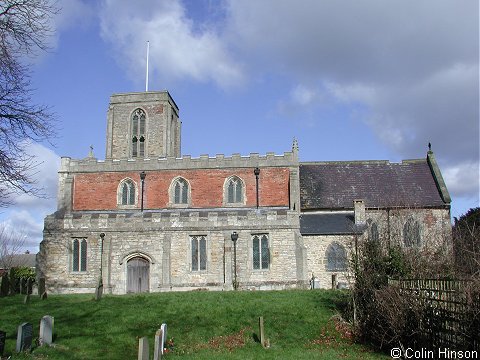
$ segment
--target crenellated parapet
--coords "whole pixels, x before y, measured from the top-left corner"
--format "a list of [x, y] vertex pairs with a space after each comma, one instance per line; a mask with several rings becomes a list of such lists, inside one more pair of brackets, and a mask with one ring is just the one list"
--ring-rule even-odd
[[79, 160], [66, 157], [62, 157], [61, 165], [59, 173], [94, 172], [136, 171], [143, 171], [199, 169], [238, 168], [261, 167], [283, 167], [298, 166], [298, 160], [292, 152], [286, 152], [282, 155], [278, 155], [272, 152], [268, 152], [264, 156], [254, 152], [247, 156], [243, 156], [239, 154], [232, 154], [230, 157], [223, 154], [218, 154], [213, 157], [206, 155], [201, 155], [198, 157], [193, 157], [186, 155], [180, 158], [170, 157], [150, 159], [113, 159], [101, 160], [83, 159]]

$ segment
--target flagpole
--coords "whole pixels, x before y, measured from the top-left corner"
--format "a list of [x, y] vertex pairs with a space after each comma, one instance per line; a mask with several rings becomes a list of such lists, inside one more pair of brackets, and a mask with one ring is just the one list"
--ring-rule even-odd
[[149, 68], [149, 41], [147, 41], [147, 47], [146, 64], [146, 84], [145, 91], [148, 92], [148, 86]]

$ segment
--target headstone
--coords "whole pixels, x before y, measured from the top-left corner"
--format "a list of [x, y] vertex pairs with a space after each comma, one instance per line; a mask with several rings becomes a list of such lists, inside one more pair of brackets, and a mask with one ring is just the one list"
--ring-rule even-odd
[[7, 296], [8, 296], [9, 292], [10, 285], [9, 284], [9, 278], [7, 274], [3, 274], [5, 275], [1, 277], [0, 296], [4, 297]]
[[27, 286], [26, 284], [27, 290], [27, 294], [30, 295], [32, 294], [33, 283], [32, 279], [29, 278], [27, 281]]
[[96, 289], [95, 296], [95, 300], [97, 300], [97, 301], [101, 299], [103, 294], [103, 284], [100, 282]]
[[16, 351], [19, 352], [26, 351], [31, 349], [33, 333], [33, 328], [32, 324], [28, 323], [24, 323], [18, 326], [17, 336]]
[[28, 304], [30, 301], [30, 296], [28, 293], [26, 296], [25, 294], [24, 300], [24, 304]]
[[5, 348], [6, 332], [0, 330], [0, 359], [3, 355], [4, 349]]
[[161, 346], [161, 353], [164, 354], [164, 349], [167, 337], [167, 324], [163, 323], [161, 326], [160, 330], [162, 331]]
[[149, 348], [148, 339], [147, 337], [143, 337], [139, 339], [138, 359], [139, 360], [150, 360], [149, 357]]
[[42, 296], [45, 291], [45, 278], [39, 278], [38, 287], [38, 295], [41, 296]]
[[40, 325], [39, 340], [40, 346], [45, 345], [43, 344], [50, 345], [53, 343], [54, 321], [54, 317], [47, 315], [41, 318]]
[[163, 333], [162, 329], [158, 329], [155, 335], [154, 352], [154, 360], [160, 360], [162, 357], [163, 352], [164, 344], [162, 343]]
[[42, 301], [43, 300], [47, 299], [47, 293], [48, 292], [44, 291], [41, 296]]

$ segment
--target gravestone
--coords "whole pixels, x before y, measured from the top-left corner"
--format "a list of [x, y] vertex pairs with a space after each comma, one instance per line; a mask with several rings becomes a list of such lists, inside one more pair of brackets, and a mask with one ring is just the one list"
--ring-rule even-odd
[[42, 301], [43, 300], [47, 299], [47, 293], [48, 292], [44, 291], [41, 296]]
[[19, 325], [17, 333], [16, 352], [20, 352], [29, 350], [31, 349], [33, 333], [33, 328], [32, 324], [28, 323], [24, 323], [20, 325]]
[[3, 355], [3, 354], [5, 346], [6, 336], [6, 332], [0, 330], [0, 359]]
[[148, 339], [147, 337], [143, 337], [139, 339], [138, 359], [139, 360], [150, 360], [149, 357], [149, 348]]
[[41, 318], [40, 325], [39, 340], [40, 346], [45, 345], [43, 344], [50, 345], [53, 343], [54, 321], [54, 317], [47, 315]]
[[103, 293], [103, 285], [100, 281], [96, 289], [95, 296], [95, 300], [99, 301], [102, 297]]
[[4, 297], [7, 296], [8, 296], [9, 292], [10, 285], [9, 284], [9, 279], [7, 274], [6, 274], [0, 278], [1, 283], [0, 290], [0, 296]]
[[24, 304], [28, 304], [30, 301], [30, 296], [28, 293], [26, 296], [25, 294], [24, 300]]
[[162, 344], [163, 335], [163, 331], [162, 329], [158, 329], [155, 335], [154, 352], [154, 360], [161, 360], [165, 344], [163, 342]]
[[39, 278], [38, 287], [38, 295], [41, 296], [42, 296], [45, 291], [45, 278]]
[[27, 290], [27, 294], [30, 295], [32, 294], [33, 282], [30, 278], [28, 279], [27, 280], [26, 286]]
[[164, 354], [164, 350], [167, 337], [167, 324], [163, 323], [161, 326], [160, 330], [162, 331], [161, 344], [161, 354]]

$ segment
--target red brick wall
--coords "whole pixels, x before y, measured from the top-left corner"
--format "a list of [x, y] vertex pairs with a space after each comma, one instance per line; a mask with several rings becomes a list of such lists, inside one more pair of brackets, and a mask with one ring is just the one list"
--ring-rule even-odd
[[[178, 176], [184, 177], [189, 183], [191, 187], [191, 208], [202, 208], [221, 207], [223, 203], [223, 188], [226, 177], [235, 175], [243, 179], [246, 186], [247, 207], [256, 207], [256, 185], [255, 176], [252, 168], [241, 168], [239, 169], [210, 169], [188, 170], [168, 170], [148, 172], [145, 180], [144, 209], [152, 209], [167, 208], [169, 201], [168, 190], [173, 179]], [[128, 177], [137, 183], [138, 192], [142, 191], [139, 172], [108, 172], [104, 173], [83, 173], [75, 175], [73, 189], [73, 210], [110, 210], [117, 209], [117, 191], [120, 181]], [[261, 168], [259, 179], [259, 198], [260, 206], [289, 206], [288, 184], [289, 180], [289, 168]], [[138, 195], [138, 203], [140, 203], [140, 193]]]

